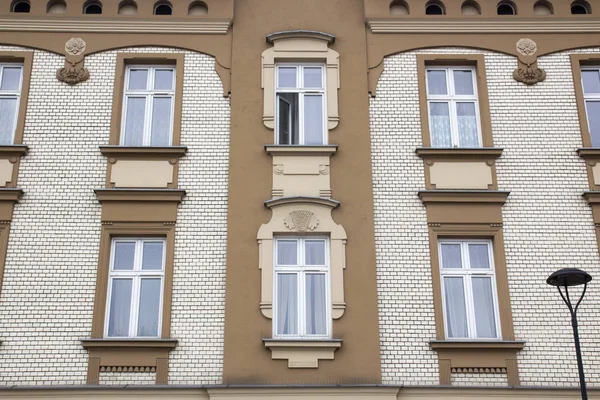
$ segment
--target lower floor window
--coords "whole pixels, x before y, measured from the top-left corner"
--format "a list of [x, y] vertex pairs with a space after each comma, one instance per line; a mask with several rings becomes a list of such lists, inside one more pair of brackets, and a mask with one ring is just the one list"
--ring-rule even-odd
[[275, 254], [275, 297], [275, 317], [273, 323], [274, 337], [305, 337], [325, 338], [330, 337], [330, 307], [328, 242], [326, 238], [285, 238], [276, 239]]
[[163, 287], [164, 283], [165, 257], [165, 240], [161, 238], [113, 238], [111, 245], [110, 267], [105, 328], [105, 337], [125, 337], [129, 338], [150, 337], [161, 337]]
[[485, 240], [439, 240], [440, 266], [444, 308], [445, 331], [447, 339], [499, 339], [499, 319], [497, 294], [491, 241]]

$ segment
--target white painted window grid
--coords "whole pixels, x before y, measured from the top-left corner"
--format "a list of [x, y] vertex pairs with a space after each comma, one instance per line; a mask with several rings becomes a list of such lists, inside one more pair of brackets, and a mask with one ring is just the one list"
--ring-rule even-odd
[[[444, 327], [446, 335], [446, 339], [457, 340], [501, 340], [501, 330], [495, 272], [493, 248], [493, 244], [491, 240], [483, 239], [470, 239], [466, 240], [454, 239], [439, 239], [438, 244], [439, 266], [441, 277], [442, 298], [444, 318]], [[491, 283], [491, 287], [493, 299], [493, 307], [495, 326], [496, 330], [495, 337], [489, 338], [479, 338], [476, 331], [475, 305], [474, 301], [472, 281], [473, 277], [489, 277]], [[446, 303], [446, 287], [444, 279], [450, 277], [462, 278], [464, 287], [464, 293], [466, 309], [468, 337], [448, 337], [448, 331], [449, 333]], [[489, 269], [480, 268], [476, 269], [471, 268], [471, 265], [468, 248], [469, 244], [486, 244], [488, 253]], [[449, 244], [460, 245], [461, 251], [462, 268], [444, 268], [442, 245]]]
[[[0, 133], [0, 144], [13, 144], [18, 119], [23, 77], [23, 63], [0, 63], [0, 101], [6, 101], [14, 103], [14, 109], [10, 112], [10, 107], [5, 109], [0, 109], [0, 118], [5, 120], [0, 120], [0, 130], [8, 130]], [[7, 70], [13, 71], [19, 69], [17, 78], [14, 76], [8, 76]]]
[[[121, 123], [121, 135], [120, 139], [121, 145], [125, 145], [126, 135], [126, 129], [128, 110], [128, 101], [132, 98], [145, 98], [145, 109], [143, 125], [142, 146], [152, 146], [152, 123], [154, 98], [170, 98], [171, 104], [168, 139], [168, 145], [172, 144], [174, 118], [176, 78], [176, 67], [173, 65], [159, 65], [155, 66], [147, 65], [127, 65], [125, 73], [123, 108]], [[129, 89], [130, 83], [131, 71], [147, 70], [146, 89]], [[155, 76], [157, 71], [172, 71], [172, 81], [170, 90], [164, 89], [154, 89], [155, 81]]]
[[[459, 136], [457, 103], [469, 103], [474, 102], [478, 136], [478, 146], [482, 146], [481, 129], [480, 115], [477, 85], [477, 77], [476, 68], [472, 66], [454, 66], [450, 67], [442, 66], [426, 66], [426, 83], [427, 103], [430, 132], [430, 138], [432, 134], [431, 127], [433, 126], [431, 118], [431, 103], [439, 103], [444, 102], [448, 103], [449, 111], [451, 133], [452, 147], [459, 147], [460, 140]], [[473, 95], [459, 95], [455, 93], [454, 71], [471, 71], [473, 92]], [[430, 94], [429, 86], [428, 71], [444, 71], [446, 74], [446, 95], [436, 94]]]
[[[600, 143], [598, 143], [600, 138], [596, 138], [594, 135], [595, 132], [600, 132], [600, 122], [598, 119], [600, 116], [593, 114], [595, 113], [588, 108], [588, 103], [597, 103], [594, 105], [600, 105], [600, 81], [600, 66], [585, 66], [581, 68], [581, 82], [584, 101], [589, 132], [590, 132], [592, 144], [596, 148]], [[585, 85], [584, 75], [591, 72], [597, 74], [596, 80], [599, 87], [591, 87]]]
[[[293, 93], [298, 93], [299, 108], [297, 117], [298, 121], [298, 132], [299, 138], [298, 143], [292, 143], [292, 130], [291, 126], [293, 122], [291, 117], [289, 118], [290, 122], [290, 144], [302, 145], [306, 145], [305, 123], [304, 119], [305, 113], [305, 99], [309, 96], [321, 96], [322, 101], [321, 114], [321, 123], [323, 135], [321, 144], [328, 144], [327, 111], [326, 78], [325, 66], [323, 64], [309, 63], [278, 63], [276, 66], [275, 81], [276, 79], [275, 92], [275, 113], [276, 117], [275, 126], [275, 143], [280, 145], [280, 127], [279, 123], [280, 113], [280, 99], [289, 104], [287, 100], [281, 98], [278, 94]], [[306, 88], [304, 81], [304, 70], [307, 68], [319, 68], [321, 76], [321, 88], [314, 87]], [[283, 68], [295, 68], [296, 81], [294, 88], [290, 87], [282, 87], [280, 84], [280, 70]]]
[[[321, 236], [311, 236], [303, 237], [283, 236], [275, 239], [273, 259], [274, 265], [274, 290], [273, 297], [274, 301], [273, 326], [273, 338], [286, 339], [327, 339], [331, 338], [332, 327], [331, 326], [331, 298], [330, 265], [330, 255], [329, 238]], [[297, 295], [298, 313], [297, 318], [298, 334], [284, 335], [277, 333], [278, 319], [278, 309], [277, 294], [280, 289], [278, 286], [278, 274], [295, 274], [297, 277]], [[326, 333], [321, 335], [315, 335], [307, 334], [306, 323], [306, 274], [321, 274], [325, 276], [325, 284], [326, 294], [325, 309]], [[320, 241], [324, 243], [324, 251], [325, 265], [305, 265], [305, 244], [312, 241]], [[296, 242], [297, 256], [297, 265], [292, 265], [278, 264], [278, 245], [280, 241], [291, 241]]]
[[[158, 311], [158, 330], [156, 336], [143, 336], [143, 338], [161, 338], [162, 317], [164, 290], [164, 277], [166, 258], [166, 239], [159, 237], [147, 237], [143, 238], [135, 237], [116, 237], [111, 239], [111, 252], [110, 257], [108, 289], [105, 314], [104, 335], [105, 338], [138, 338], [138, 319], [139, 313], [141, 292], [140, 291], [142, 278], [149, 278], [160, 279], [160, 295]], [[132, 285], [129, 318], [129, 327], [127, 336], [109, 336], [109, 325], [111, 309], [113, 282], [116, 279], [132, 279]], [[134, 261], [132, 270], [114, 270], [116, 243], [135, 243]], [[143, 248], [144, 243], [162, 243], [162, 252], [161, 269], [142, 270]]]

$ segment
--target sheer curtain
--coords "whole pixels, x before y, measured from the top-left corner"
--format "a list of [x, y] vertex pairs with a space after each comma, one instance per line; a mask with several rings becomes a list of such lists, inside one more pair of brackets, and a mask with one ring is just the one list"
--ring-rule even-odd
[[457, 112], [457, 117], [459, 140], [459, 147], [479, 147], [479, 139], [475, 109], [475, 103], [469, 102], [461, 102], [456, 104]]
[[465, 305], [464, 284], [462, 277], [445, 277], [444, 281], [447, 329], [447, 336], [450, 338], [463, 338], [468, 337], [467, 326], [467, 318]]
[[297, 301], [298, 297], [297, 288], [297, 274], [282, 273], [277, 274], [277, 334], [283, 335], [298, 334], [298, 306]]
[[442, 102], [433, 102], [429, 104], [430, 114], [430, 119], [431, 143], [433, 147], [452, 147], [451, 133], [449, 113], [449, 107], [448, 103]]
[[324, 274], [307, 274], [306, 277], [306, 316], [307, 334], [318, 335], [324, 335], [327, 333], [326, 324], [326, 291], [325, 284], [326, 280]]
[[161, 280], [160, 278], [146, 278], [141, 280], [139, 309], [138, 316], [138, 328], [137, 336], [148, 337], [156, 337], [159, 333], [158, 325], [160, 310], [160, 302]]
[[472, 280], [473, 294], [474, 308], [476, 324], [477, 338], [495, 338], [497, 337], [492, 290], [491, 278], [487, 277], [473, 277]]
[[131, 302], [132, 286], [132, 279], [113, 279], [112, 286], [109, 321], [108, 334], [109, 337], [125, 337], [129, 336], [129, 329]]
[[14, 124], [16, 116], [17, 100], [16, 98], [0, 98], [0, 145], [8, 145], [13, 144]]

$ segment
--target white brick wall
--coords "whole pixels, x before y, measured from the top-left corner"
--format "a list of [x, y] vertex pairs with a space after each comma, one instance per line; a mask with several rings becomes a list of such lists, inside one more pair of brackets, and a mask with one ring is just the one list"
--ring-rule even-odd
[[[495, 147], [505, 148], [497, 166], [499, 189], [512, 191], [503, 210], [505, 246], [516, 339], [526, 341], [526, 348], [518, 354], [522, 385], [577, 385], [576, 365], [567, 310], [556, 291], [544, 284], [546, 277], [555, 270], [567, 266], [583, 268], [593, 275], [600, 276], [598, 251], [590, 208], [580, 196], [587, 187], [584, 163], [574, 152], [581, 144], [569, 57], [566, 53], [542, 57], [538, 64], [548, 72], [547, 81], [531, 87], [515, 82], [511, 75], [517, 64], [515, 57], [476, 50], [443, 48], [411, 52], [388, 57], [377, 90], [377, 97], [371, 100], [371, 131], [382, 364], [383, 383], [437, 384], [437, 356], [426, 343], [435, 336], [431, 289], [430, 267], [425, 210], [415, 194], [424, 187], [422, 160], [414, 155], [415, 148], [421, 146], [418, 88], [416, 82], [416, 53], [485, 53]], [[600, 293], [591, 289], [582, 305], [580, 323], [589, 384], [600, 384], [600, 336], [597, 332], [597, 322], [600, 318]], [[422, 275], [422, 281], [415, 282], [407, 276]], [[482, 380], [474, 378], [470, 382], [475, 385]]]
[[[64, 58], [42, 51], [35, 51], [24, 139], [31, 152], [22, 159], [18, 185], [25, 191], [24, 199], [16, 205], [10, 235], [3, 286], [0, 298], [0, 381], [4, 384], [84, 384], [86, 379], [87, 353], [81, 346], [80, 339], [90, 336], [100, 232], [100, 206], [92, 190], [105, 186], [106, 163], [97, 146], [108, 144], [112, 104], [116, 51], [87, 56], [84, 63], [90, 72], [90, 80], [71, 87], [56, 80], [55, 71], [64, 65]], [[181, 160], [180, 185], [188, 194], [180, 208], [176, 233], [176, 253], [174, 277], [172, 337], [180, 340], [177, 349], [171, 353], [171, 381], [198, 384], [220, 382], [222, 360], [229, 110], [228, 101], [222, 97], [222, 85], [214, 69], [214, 59], [207, 55], [185, 52], [185, 80], [183, 97], [182, 144], [188, 146], [188, 155]], [[124, 52], [182, 52], [175, 49], [148, 48], [120, 49]]]

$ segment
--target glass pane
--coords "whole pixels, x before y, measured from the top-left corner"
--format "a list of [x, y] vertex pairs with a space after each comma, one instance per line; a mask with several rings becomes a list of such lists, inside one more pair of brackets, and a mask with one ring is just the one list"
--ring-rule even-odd
[[20, 87], [21, 73], [22, 69], [19, 67], [5, 67], [3, 70], [3, 74], [0, 89], [10, 91], [18, 91]]
[[430, 121], [431, 141], [433, 147], [452, 147], [451, 133], [449, 113], [449, 105], [445, 102], [433, 102], [429, 104], [430, 116]]
[[17, 106], [17, 98], [0, 98], [0, 145], [8, 145], [13, 144], [13, 139], [15, 127], [16, 114]]
[[154, 90], [173, 90], [173, 81], [174, 71], [169, 69], [161, 69], [155, 71], [155, 77]]
[[600, 75], [598, 70], [582, 70], [581, 73], [584, 93], [600, 93]]
[[592, 145], [594, 147], [600, 147], [600, 101], [586, 101], [586, 109], [589, 129], [591, 137]]
[[277, 265], [297, 265], [297, 241], [293, 240], [277, 240]]
[[161, 270], [163, 263], [163, 249], [164, 247], [163, 242], [143, 242], [142, 270]]
[[319, 145], [323, 144], [323, 103], [321, 95], [308, 95], [304, 97], [304, 125], [305, 145]]
[[125, 125], [125, 135], [123, 143], [126, 146], [143, 146], [143, 135], [145, 115], [146, 98], [142, 97], [127, 97], [127, 105]]
[[277, 319], [276, 332], [281, 335], [298, 334], [298, 303], [297, 280], [297, 274], [277, 274], [277, 293], [276, 297]]
[[321, 240], [317, 241], [315, 240], [305, 241], [305, 257], [306, 265], [325, 265], [325, 242]]
[[435, 95], [443, 95], [447, 94], [446, 71], [444, 70], [427, 70], [427, 80], [428, 94]]
[[314, 335], [327, 335], [326, 318], [327, 303], [326, 298], [326, 278], [324, 274], [306, 274], [306, 333]]
[[304, 88], [322, 88], [322, 68], [318, 67], [304, 67]]
[[463, 279], [459, 277], [444, 277], [445, 301], [445, 313], [447, 328], [447, 338], [463, 338], [468, 337], [467, 318], [466, 312]]
[[486, 244], [468, 244], [469, 251], [470, 267], [474, 269], [489, 269], [490, 267], [488, 245]]
[[157, 337], [159, 331], [158, 327], [160, 308], [161, 279], [157, 278], [153, 278], [149, 279], [141, 279], [139, 311], [138, 320], [137, 337], [148, 336]]
[[152, 121], [151, 140], [151, 146], [170, 146], [170, 135], [172, 122], [171, 119], [171, 108], [172, 98], [168, 97], [155, 97], [153, 100]]
[[129, 329], [132, 285], [132, 279], [113, 279], [109, 315], [108, 337], [125, 337], [129, 336]]
[[282, 96], [278, 96], [278, 130], [278, 143], [283, 145], [290, 144], [291, 122], [292, 117], [291, 114], [291, 104], [285, 99]]
[[472, 277], [474, 307], [476, 326], [476, 332], [477, 338], [497, 338], [496, 330], [495, 313], [494, 308], [491, 278], [487, 277]]
[[474, 102], [462, 102], [460, 103], [456, 103], [457, 111], [457, 117], [459, 140], [459, 147], [479, 147], [479, 138], [476, 115]]
[[124, 242], [120, 241], [114, 243], [114, 255], [113, 270], [133, 270], [134, 266], [135, 248], [135, 242]]
[[453, 72], [455, 91], [455, 95], [474, 95], [473, 84], [472, 71], [468, 70], [454, 70]]
[[462, 268], [461, 244], [441, 244], [442, 254], [442, 268], [458, 268], [458, 269]]
[[278, 67], [278, 87], [283, 88], [296, 88], [296, 67]]
[[148, 69], [131, 69], [129, 73], [129, 84], [128, 89], [133, 90], [145, 90], [147, 87], [148, 73]]

